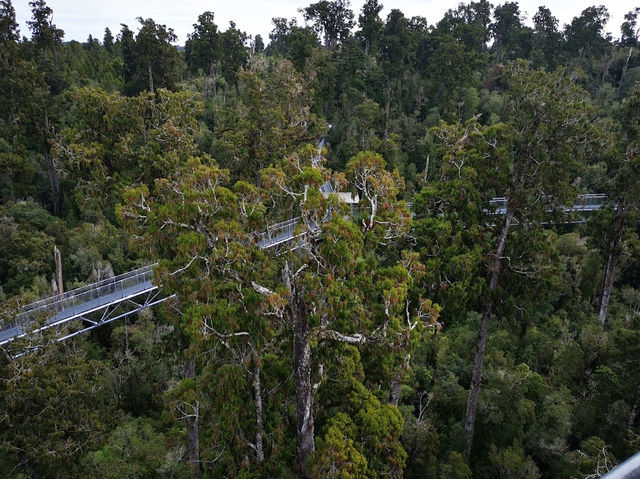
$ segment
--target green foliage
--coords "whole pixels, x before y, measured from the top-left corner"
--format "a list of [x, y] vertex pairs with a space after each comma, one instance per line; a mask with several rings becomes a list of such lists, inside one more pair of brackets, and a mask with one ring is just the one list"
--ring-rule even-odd
[[442, 479], [448, 478], [457, 479], [470, 479], [472, 476], [472, 472], [464, 461], [462, 454], [454, 451], [449, 454], [448, 460], [442, 465], [440, 475]]
[[340, 413], [330, 421], [326, 434], [318, 440], [317, 451], [312, 459], [311, 477], [324, 478], [349, 479], [363, 478], [367, 477], [367, 460], [355, 445], [352, 438], [357, 437], [357, 427], [345, 413]]
[[523, 450], [518, 444], [514, 443], [514, 445], [500, 451], [493, 445], [490, 454], [491, 461], [498, 470], [500, 478], [506, 479], [507, 478], [521, 479], [530, 478], [537, 479], [541, 477], [538, 469], [530, 456], [525, 456]]
[[[160, 260], [155, 277], [163, 292], [179, 295], [169, 306], [94, 331], [82, 340], [57, 345], [53, 331], [29, 336], [41, 349], [13, 361], [3, 359], [0, 377], [0, 470], [10, 477], [294, 477], [306, 465], [308, 477], [515, 477], [570, 478], [600, 475], [637, 450], [640, 431], [640, 329], [638, 209], [640, 114], [637, 8], [626, 13], [619, 42], [604, 31], [609, 14], [603, 6], [586, 8], [561, 30], [552, 8], [539, 7], [528, 27], [517, 2], [495, 6], [484, 0], [457, 5], [439, 19], [409, 18], [397, 8], [381, 19], [382, 4], [367, 0], [356, 19], [347, 1], [321, 1], [301, 8], [306, 24], [276, 17], [268, 46], [233, 23], [220, 29], [212, 11], [200, 14], [182, 51], [171, 28], [143, 18], [136, 32], [124, 25], [116, 37], [106, 28], [103, 40], [65, 41], [46, 2], [32, 1], [31, 39], [21, 38], [11, 0], [0, 0], [0, 316], [10, 322], [20, 305], [50, 295], [54, 246], [61, 250], [66, 290], [130, 270], [145, 260]], [[481, 312], [493, 300], [473, 454], [464, 459], [464, 417]], [[268, 226], [300, 216], [294, 252], [282, 246], [275, 255], [256, 246]], [[508, 232], [496, 291], [488, 293], [502, 216], [490, 199], [505, 195], [515, 223]], [[573, 214], [570, 220], [588, 219], [586, 225], [562, 223], [576, 193], [607, 193], [607, 206], [589, 215]], [[308, 415], [315, 423], [308, 462], [299, 463], [301, 385], [308, 387]], [[594, 319], [605, 290], [611, 292], [606, 321]], [[325, 184], [358, 204], [346, 205], [334, 194], [319, 193]], [[308, 368], [298, 368], [301, 348], [308, 353]], [[8, 356], [27, 339], [1, 350]], [[326, 134], [323, 152], [314, 147]]]
[[324, 46], [328, 49], [334, 49], [339, 43], [349, 36], [349, 30], [356, 24], [353, 20], [354, 15], [350, 8], [349, 0], [336, 0], [332, 1], [322, 0], [301, 10], [306, 21], [313, 22], [314, 29], [318, 34], [322, 34], [324, 38]]
[[269, 34], [270, 42], [265, 53], [269, 55], [280, 55], [290, 60], [299, 71], [303, 70], [307, 61], [313, 54], [315, 49], [318, 45], [318, 38], [314, 30], [308, 27], [299, 27], [296, 20], [292, 19], [288, 21], [284, 18], [273, 18], [274, 30]]
[[240, 103], [223, 108], [214, 132], [216, 136], [212, 153], [218, 158], [222, 166], [230, 169], [235, 179], [244, 179], [255, 180], [256, 171], [290, 154], [301, 146], [312, 141], [324, 132], [326, 123], [310, 111], [311, 97], [307, 88], [307, 81], [295, 70], [290, 62], [283, 60], [268, 61], [264, 64], [256, 63], [251, 70], [239, 72]]
[[150, 478], [185, 478], [192, 477], [185, 464], [178, 461], [184, 453], [183, 446], [175, 445], [171, 449], [167, 448], [166, 437], [158, 428], [157, 424], [147, 419], [126, 417], [118, 427], [114, 429], [104, 447], [99, 450], [88, 453], [82, 460], [82, 473], [101, 479], [113, 479], [127, 477], [139, 479]]
[[135, 38], [125, 25], [122, 34], [124, 70], [124, 92], [128, 95], [136, 95], [146, 90], [152, 93], [159, 88], [163, 88], [171, 90], [175, 89], [182, 65], [182, 58], [176, 49], [171, 45], [177, 38], [172, 29], [157, 23], [152, 19], [145, 19], [138, 17], [140, 28]]
[[344, 412], [338, 413], [328, 421], [325, 434], [318, 442], [316, 451], [310, 460], [312, 477], [361, 478], [400, 477], [407, 456], [400, 443], [399, 438], [403, 428], [402, 417], [397, 409], [389, 405], [384, 405], [358, 382], [352, 382], [348, 390], [348, 402]]
[[[6, 292], [10, 294], [16, 294], [23, 290], [28, 290], [39, 275], [49, 276], [53, 270], [53, 249], [55, 242], [53, 238], [37, 227], [39, 221], [47, 221], [50, 217], [38, 204], [17, 204], [17, 218], [3, 208], [0, 218], [0, 233], [4, 239], [0, 246], [0, 279]], [[20, 213], [35, 213], [35, 216], [20, 216]], [[27, 221], [35, 219], [35, 224]], [[47, 290], [38, 292], [47, 294]]]
[[62, 347], [61, 351], [49, 346], [48, 351], [24, 356], [3, 366], [2, 394], [3, 416], [6, 426], [2, 433], [2, 447], [10, 464], [24, 470], [34, 470], [42, 477], [55, 477], [58, 471], [72, 471], [82, 455], [100, 446], [113, 427], [118, 415], [115, 395], [109, 384], [107, 370], [104, 364], [95, 360], [87, 360], [82, 351]]
[[64, 188], [73, 191], [73, 203], [82, 218], [95, 222], [107, 218], [113, 220], [114, 205], [121, 201], [121, 192], [123, 188], [137, 182], [142, 182], [151, 185], [155, 177], [168, 175], [196, 153], [195, 133], [198, 115], [202, 113], [203, 104], [188, 92], [173, 93], [160, 89], [154, 94], [142, 94], [138, 97], [128, 98], [94, 89], [81, 88], [68, 90], [66, 97], [70, 110], [71, 122], [57, 135], [52, 151], [55, 159], [59, 162]]

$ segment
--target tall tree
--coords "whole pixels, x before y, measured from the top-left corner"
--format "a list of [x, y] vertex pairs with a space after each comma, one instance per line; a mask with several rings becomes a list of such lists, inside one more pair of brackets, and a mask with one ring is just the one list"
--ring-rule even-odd
[[589, 7], [582, 11], [581, 15], [573, 18], [572, 22], [565, 26], [565, 34], [567, 41], [567, 48], [572, 55], [578, 55], [580, 59], [591, 56], [599, 56], [603, 54], [609, 44], [610, 38], [605, 35], [604, 28], [610, 16], [608, 10], [602, 5], [597, 7], [593, 6]]
[[494, 15], [495, 19], [491, 27], [494, 40], [493, 51], [494, 49], [496, 61], [500, 63], [504, 60], [513, 60], [517, 58], [527, 58], [530, 48], [530, 35], [531, 31], [528, 27], [524, 27], [518, 4], [514, 2], [507, 2], [502, 5], [497, 6], [494, 11]]
[[265, 48], [264, 40], [260, 34], [258, 34], [257, 36], [256, 34], [253, 44], [253, 49], [255, 54], [259, 54], [264, 52]]
[[640, 193], [638, 189], [640, 170], [640, 159], [637, 154], [640, 143], [640, 89], [636, 86], [616, 113], [619, 124], [619, 148], [607, 155], [608, 173], [605, 185], [610, 205], [600, 213], [592, 228], [592, 240], [605, 257], [604, 270], [598, 307], [599, 324], [604, 327], [606, 323], [611, 294], [618, 269], [624, 253], [625, 241], [630, 233], [630, 228], [634, 228], [639, 214], [637, 198]]
[[[347, 164], [347, 173], [352, 185], [362, 195], [364, 210], [360, 225], [345, 221], [339, 212], [343, 208], [331, 195], [325, 200], [318, 190], [323, 179], [330, 178], [331, 183], [340, 185], [341, 176], [329, 176], [317, 162], [307, 160], [302, 163], [295, 155], [277, 168], [269, 168], [263, 172], [265, 187], [274, 194], [300, 205], [302, 231], [310, 232], [319, 224], [322, 241], [306, 243], [303, 247], [308, 253], [302, 263], [294, 256], [287, 256], [282, 273], [287, 316], [293, 329], [294, 343], [293, 360], [297, 421], [299, 477], [308, 477], [307, 463], [314, 450], [314, 398], [317, 389], [312, 378], [316, 375], [321, 385], [325, 365], [314, 362], [315, 349], [343, 343], [364, 347], [370, 346], [386, 355], [393, 347], [407, 352], [413, 332], [423, 321], [435, 321], [430, 302], [409, 303], [406, 289], [412, 281], [414, 263], [404, 256], [405, 261], [386, 266], [366, 252], [375, 250], [384, 243], [386, 249], [407, 231], [407, 211], [395, 197], [401, 185], [397, 176], [384, 170], [384, 162], [380, 156], [365, 151], [355, 157]], [[358, 273], [359, 262], [370, 272], [364, 276]], [[403, 318], [403, 309], [418, 311]], [[393, 468], [386, 473], [394, 476], [399, 472]], [[386, 386], [392, 396], [391, 380]], [[313, 373], [317, 363], [318, 373]], [[312, 175], [313, 169], [320, 170]]]
[[[245, 366], [262, 364], [262, 358], [252, 359], [252, 348], [274, 334], [291, 333], [293, 341], [292, 358], [299, 477], [307, 478], [315, 447], [315, 404], [325, 379], [325, 371], [341, 371], [340, 363], [330, 351], [346, 344], [370, 350], [398, 371], [405, 362], [405, 354], [426, 326], [437, 318], [437, 310], [431, 302], [409, 297], [407, 292], [421, 268], [413, 255], [390, 256], [389, 248], [409, 231], [409, 215], [405, 204], [395, 198], [402, 184], [397, 174], [386, 172], [381, 156], [362, 152], [347, 165], [353, 187], [362, 193], [364, 204], [359, 224], [346, 219], [347, 207], [334, 195], [321, 193], [320, 186], [330, 183], [334, 189], [345, 186], [345, 176], [325, 169], [315, 147], [310, 146], [261, 172], [265, 189], [261, 192], [241, 181], [232, 190], [224, 188], [224, 172], [214, 167], [196, 167], [190, 175], [159, 181], [156, 197], [151, 197], [145, 187], [129, 191], [121, 216], [131, 230], [139, 233], [144, 248], [161, 257], [168, 284], [182, 289], [191, 320], [190, 334], [207, 333], [233, 355], [246, 350]], [[393, 407], [386, 407], [378, 414], [395, 424], [380, 438], [389, 452], [379, 457], [375, 448], [365, 450], [370, 477], [381, 473], [399, 478], [405, 455], [398, 442], [400, 417]], [[297, 214], [300, 219], [295, 233], [300, 235], [299, 251], [284, 251], [276, 258], [257, 248], [254, 232], [266, 224]], [[206, 292], [190, 288], [193, 283], [171, 278], [186, 274], [204, 274], [219, 285]], [[367, 395], [354, 372], [347, 373], [347, 393]], [[392, 395], [394, 376], [370, 380]], [[360, 415], [374, 406], [371, 399], [351, 404]], [[264, 405], [253, 392], [257, 424]], [[242, 323], [246, 313], [248, 322], [257, 321], [264, 327], [263, 333]], [[374, 440], [361, 438], [346, 430], [351, 441]], [[192, 298], [199, 296], [204, 303], [196, 310]], [[258, 436], [251, 443], [258, 459]], [[259, 376], [253, 376], [253, 387], [260, 387]], [[193, 199], [184, 203], [183, 194]], [[229, 295], [238, 297], [230, 304]]]
[[291, 153], [304, 144], [325, 133], [326, 122], [311, 112], [310, 106], [312, 99], [308, 86], [308, 79], [294, 69], [290, 61], [274, 58], [265, 64], [258, 64], [253, 70], [239, 72], [239, 86], [241, 102], [224, 108], [214, 131], [215, 135], [213, 155], [218, 158], [223, 166], [231, 171], [233, 178], [255, 179], [258, 170]]
[[104, 34], [103, 41], [103, 46], [107, 52], [112, 53], [114, 44], [114, 38], [112, 33], [110, 29], [107, 27]]
[[122, 97], [100, 90], [86, 88], [71, 90], [64, 95], [71, 123], [52, 138], [52, 155], [60, 170], [68, 203], [74, 206], [82, 218], [94, 222], [100, 222], [106, 218], [114, 220], [114, 206], [121, 201], [122, 188], [135, 183], [143, 183], [152, 187], [154, 178], [166, 176], [187, 162], [188, 158], [197, 152], [195, 133], [198, 117], [203, 112], [203, 105], [189, 92], [171, 92], [158, 89], [155, 94], [143, 93], [136, 97]]
[[6, 43], [10, 41], [17, 42], [19, 39], [19, 32], [18, 25], [16, 21], [15, 10], [10, 0], [0, 0], [0, 42]]
[[409, 29], [409, 24], [408, 20], [401, 11], [393, 8], [387, 17], [383, 30], [380, 46], [380, 53], [383, 70], [385, 74], [384, 99], [384, 139], [386, 140], [389, 135], [390, 113], [393, 100], [399, 96], [397, 91], [403, 78], [407, 75], [407, 64], [411, 61], [411, 57], [413, 50], [410, 46], [411, 33]]
[[640, 7], [636, 7], [636, 8], [626, 13], [624, 16], [625, 21], [621, 24], [621, 32], [620, 45], [632, 47], [637, 45], [640, 32], [637, 22], [638, 14], [640, 14]]
[[495, 239], [494, 250], [489, 259], [489, 273], [486, 302], [481, 315], [464, 426], [466, 456], [470, 456], [490, 320], [496, 303], [503, 268], [510, 229], [514, 220], [531, 225], [538, 225], [549, 209], [572, 202], [571, 175], [585, 154], [584, 146], [589, 133], [591, 116], [587, 93], [575, 85], [561, 73], [549, 73], [529, 70], [524, 62], [516, 62], [506, 69], [510, 110], [509, 123], [512, 128], [512, 135], [505, 137], [511, 165], [507, 165], [503, 193], [508, 199], [506, 211], [499, 225], [499, 232]]
[[346, 39], [350, 34], [350, 30], [355, 25], [353, 12], [350, 8], [350, 4], [349, 0], [322, 0], [300, 10], [305, 20], [313, 22], [314, 28], [316, 32], [324, 37], [324, 47], [330, 50], [335, 49], [338, 44]]
[[534, 50], [540, 51], [544, 57], [545, 65], [549, 70], [553, 70], [560, 63], [563, 46], [563, 41], [562, 34], [558, 28], [558, 19], [552, 15], [551, 11], [547, 7], [540, 6], [533, 18], [534, 23], [533, 38], [533, 46]]
[[455, 324], [465, 318], [468, 312], [477, 307], [486, 285], [484, 262], [492, 246], [493, 215], [491, 215], [489, 202], [495, 188], [502, 183], [508, 152], [504, 141], [500, 141], [509, 130], [505, 124], [497, 124], [488, 128], [480, 126], [475, 117], [466, 124], [444, 125], [432, 128], [429, 135], [433, 138], [433, 170], [425, 187], [414, 197], [413, 208], [416, 215], [415, 223], [417, 246], [426, 269], [423, 281], [425, 291], [443, 307], [442, 317], [446, 324]]
[[380, 12], [382, 11], [383, 5], [376, 0], [367, 0], [364, 4], [358, 19], [358, 24], [360, 28], [360, 34], [364, 43], [364, 54], [369, 56], [370, 52], [375, 52], [375, 47], [382, 31], [383, 23], [379, 16]]
[[[142, 249], [154, 257], [162, 258], [158, 272], [168, 290], [179, 294], [181, 314], [179, 325], [181, 333], [185, 338], [185, 366], [189, 371], [180, 385], [169, 393], [181, 417], [187, 421], [189, 450], [194, 463], [199, 453], [199, 430], [199, 423], [217, 437], [212, 438], [225, 452], [224, 464], [227, 472], [240, 469], [250, 449], [257, 468], [265, 460], [264, 433], [264, 413], [274, 408], [264, 402], [263, 369], [268, 363], [264, 350], [278, 343], [279, 325], [262, 316], [265, 308], [258, 283], [265, 284], [273, 273], [272, 259], [261, 254], [255, 244], [253, 232], [264, 227], [264, 207], [257, 189], [246, 183], [237, 183], [233, 189], [228, 188], [228, 172], [195, 159], [168, 178], [158, 180], [155, 187], [156, 197], [163, 207], [154, 210], [154, 219], [145, 226], [138, 223], [144, 202], [148, 201], [149, 190], [145, 186], [133, 188], [126, 193], [128, 204], [120, 210], [124, 223], [133, 230], [142, 233]], [[246, 411], [229, 409], [230, 403], [246, 398], [255, 406]], [[220, 399], [203, 397], [207, 390], [213, 390]], [[269, 383], [272, 388], [279, 378], [274, 376]], [[225, 401], [224, 395], [230, 395], [229, 387], [235, 396]], [[202, 417], [211, 419], [212, 425], [205, 424]], [[184, 194], [191, 199], [187, 202], [182, 200]], [[238, 435], [248, 439], [238, 441]]]
[[53, 58], [54, 65], [57, 67], [59, 63], [58, 51], [64, 36], [64, 31], [58, 28], [53, 22], [53, 10], [46, 4], [45, 0], [36, 0], [29, 2], [32, 11], [32, 20], [26, 22], [32, 32], [32, 39], [38, 46], [44, 50], [46, 58], [47, 51], [51, 51]]
[[125, 76], [125, 94], [134, 95], [144, 90], [154, 93], [156, 88], [166, 88], [171, 89], [175, 88], [181, 65], [181, 56], [175, 47], [170, 44], [177, 38], [173, 30], [161, 24], [157, 24], [153, 19], [144, 19], [139, 16], [138, 20], [141, 25], [134, 42], [132, 33], [125, 24], [121, 33], [121, 46], [123, 53]]
[[[19, 38], [19, 32], [14, 9], [10, 0], [3, 0], [0, 4], [0, 70], [2, 74], [0, 78], [0, 106], [0, 117], [6, 127], [10, 125], [14, 128], [25, 127], [29, 124], [35, 124], [37, 119], [26, 115], [22, 115], [18, 113], [34, 107], [35, 99], [33, 98], [37, 88], [43, 88], [42, 80], [33, 68], [22, 57], [18, 42]], [[16, 131], [7, 136], [16, 138]]]
[[214, 16], [213, 12], [205, 12], [198, 16], [198, 23], [193, 25], [194, 31], [188, 37], [185, 47], [185, 54], [187, 65], [195, 72], [202, 69], [202, 73], [206, 78], [207, 73], [211, 78], [214, 98], [217, 94], [216, 81], [219, 73], [220, 63], [222, 52], [222, 41], [220, 33], [217, 26], [214, 21]]
[[456, 10], [449, 9], [444, 16], [437, 24], [438, 31], [449, 34], [463, 44], [468, 49], [477, 53], [485, 52], [491, 35], [491, 15], [493, 6], [486, 0], [481, 0], [477, 2], [470, 2], [467, 4], [459, 4]]
[[640, 34], [640, 29], [637, 25], [637, 18], [640, 11], [640, 7], [638, 7], [633, 10], [626, 13], [625, 16], [625, 21], [621, 26], [621, 31], [620, 46], [629, 46], [629, 51], [624, 64], [618, 85], [617, 92], [617, 97], [621, 98], [622, 89], [633, 53], [633, 48], [638, 46], [638, 38]]
[[[33, 43], [44, 52], [44, 62], [39, 62], [50, 91], [54, 95], [60, 93], [64, 86], [64, 82], [59, 66], [59, 50], [64, 34], [63, 30], [57, 28], [53, 21], [53, 11], [44, 0], [36, 0], [29, 3], [32, 9], [32, 20], [27, 22], [32, 34]], [[43, 156], [50, 183], [50, 200], [52, 212], [58, 216], [61, 211], [60, 181], [58, 169], [51, 154], [49, 141], [53, 130], [53, 119], [49, 115], [49, 105], [45, 102], [38, 128], [39, 150]], [[48, 52], [52, 53], [53, 64], [49, 63]]]
[[222, 71], [225, 78], [230, 85], [235, 87], [238, 92], [238, 72], [246, 66], [249, 56], [247, 49], [246, 43], [249, 37], [246, 33], [238, 29], [233, 21], [231, 21], [227, 30], [221, 34], [222, 67]]
[[302, 71], [305, 67], [307, 60], [310, 59], [314, 51], [319, 45], [318, 37], [315, 31], [309, 27], [302, 27], [298, 26], [296, 19], [287, 20], [286, 18], [273, 18], [274, 30], [269, 34], [270, 42], [266, 51], [268, 55], [273, 55], [278, 54], [292, 61], [298, 71]]
[[118, 41], [122, 58], [123, 79], [126, 92], [127, 85], [132, 85], [135, 71], [135, 43], [134, 32], [125, 24], [121, 24], [121, 30], [118, 36]]
[[471, 85], [473, 67], [478, 61], [478, 56], [466, 49], [463, 44], [450, 35], [437, 31], [428, 37], [425, 48], [428, 59], [425, 66], [425, 70], [430, 80], [428, 84], [429, 92], [435, 103], [443, 114], [450, 117], [457, 114], [458, 107], [455, 101], [460, 89]]

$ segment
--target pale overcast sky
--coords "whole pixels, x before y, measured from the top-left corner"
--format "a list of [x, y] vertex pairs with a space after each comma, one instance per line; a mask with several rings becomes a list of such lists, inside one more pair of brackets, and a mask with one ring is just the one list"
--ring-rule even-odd
[[[128, 24], [131, 29], [137, 31], [137, 17], [152, 18], [157, 22], [173, 28], [178, 37], [178, 44], [183, 45], [198, 15], [207, 10], [215, 12], [216, 23], [224, 30], [232, 19], [239, 28], [251, 35], [261, 34], [268, 44], [268, 33], [272, 30], [271, 17], [299, 17], [298, 10], [318, 0], [303, 1], [299, 0], [185, 0], [181, 1], [161, 0], [83, 0], [47, 0], [48, 5], [54, 10], [54, 23], [65, 31], [65, 41], [72, 40], [85, 41], [89, 34], [102, 40], [105, 27], [109, 27], [115, 36], [120, 30], [120, 23]], [[393, 7], [399, 9], [408, 17], [424, 16], [430, 24], [435, 24], [447, 9], [453, 8], [460, 2], [456, 0], [380, 0], [385, 7], [381, 15], [383, 19]], [[560, 21], [561, 27], [588, 6], [602, 4], [602, 1], [578, 0], [549, 1], [541, 0], [523, 0], [517, 3], [529, 21], [536, 12], [539, 5], [546, 5]], [[640, 4], [640, 0], [614, 0], [606, 5], [611, 16], [607, 29], [617, 39], [620, 35], [620, 28], [624, 14]], [[26, 23], [31, 15], [28, 0], [13, 0], [22, 36], [31, 36]], [[365, 0], [353, 0], [351, 4], [356, 18]], [[494, 4], [501, 4], [505, 1], [493, 1]]]

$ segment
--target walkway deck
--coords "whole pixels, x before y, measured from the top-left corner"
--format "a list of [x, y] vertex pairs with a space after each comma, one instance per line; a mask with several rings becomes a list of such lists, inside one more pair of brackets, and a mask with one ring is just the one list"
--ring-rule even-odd
[[[88, 324], [82, 331], [88, 330], [158, 303], [168, 298], [152, 296], [158, 293], [158, 287], [153, 284], [153, 264], [130, 272], [30, 304], [19, 313], [13, 322], [3, 325], [0, 329], [0, 346], [26, 334], [35, 322], [42, 321], [42, 325], [36, 331], [69, 322], [80, 317]], [[309, 233], [296, 231], [300, 223], [300, 216], [274, 225], [257, 235], [257, 245], [262, 249], [275, 248], [289, 243]], [[565, 213], [589, 212], [601, 209], [607, 199], [605, 194], [587, 194], [579, 196], [573, 206], [564, 208]], [[490, 204], [495, 208], [494, 214], [505, 214], [507, 209], [507, 198], [498, 197], [491, 200]], [[112, 315], [112, 310], [125, 302], [133, 303], [136, 308], [118, 315]], [[97, 321], [86, 319], [87, 315], [101, 310], [105, 311], [101, 319]], [[325, 193], [331, 193], [332, 189], [330, 183], [324, 183], [320, 189]], [[148, 298], [139, 304], [131, 301], [146, 294]], [[318, 228], [311, 228], [311, 233], [315, 232]]]
[[0, 346], [24, 335], [34, 322], [42, 321], [42, 325], [39, 330], [62, 324], [84, 316], [110, 307], [146, 294], [152, 293], [159, 288], [153, 284], [153, 264], [124, 274], [79, 288], [74, 290], [33, 303], [22, 309], [13, 322], [5, 324], [0, 330]]

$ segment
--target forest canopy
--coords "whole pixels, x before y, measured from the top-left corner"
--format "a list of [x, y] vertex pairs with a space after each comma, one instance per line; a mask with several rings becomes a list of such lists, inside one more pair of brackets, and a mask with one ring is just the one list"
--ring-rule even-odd
[[[608, 8], [591, 5], [562, 26], [550, 7], [540, 6], [529, 23], [517, 2], [470, 1], [448, 10], [440, 20], [408, 16], [394, 8], [384, 18], [379, 0], [367, 0], [358, 12], [345, 0], [324, 0], [299, 8], [305, 24], [293, 18], [275, 18], [268, 39], [243, 30], [242, 19], [221, 26], [212, 10], [198, 15], [184, 46], [171, 27], [147, 18], [83, 41], [67, 40], [45, 0], [32, 0], [27, 31], [20, 32], [11, 0], [0, 0], [0, 309], [0, 332], [10, 330], [24, 305], [153, 264], [154, 283], [166, 301], [60, 342], [60, 338], [101, 320], [89, 314], [59, 327], [42, 329], [46, 316], [24, 324], [26, 335], [0, 345], [0, 470], [7, 478], [268, 478], [597, 478], [640, 449], [640, 242], [638, 237], [640, 182], [640, 7], [627, 12], [615, 38], [606, 32]], [[291, 219], [288, 240], [267, 248], [263, 240]]]

